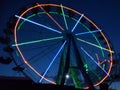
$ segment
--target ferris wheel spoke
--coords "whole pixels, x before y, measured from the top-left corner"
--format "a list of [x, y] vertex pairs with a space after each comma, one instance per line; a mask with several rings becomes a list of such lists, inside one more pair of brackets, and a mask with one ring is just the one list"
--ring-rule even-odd
[[31, 50], [36, 50], [40, 48], [48, 48], [55, 45], [59, 44], [61, 41], [58, 41], [58, 42], [47, 45], [46, 44], [41, 46], [36, 46], [32, 48], [28, 48], [26, 49], [25, 47], [24, 51], [26, 52], [29, 52]]
[[49, 65], [42, 76], [42, 77], [39, 81], [39, 82], [43, 82], [42, 81], [44, 77], [45, 76], [52, 65], [57, 57], [64, 47], [66, 43], [66, 41], [64, 41], [64, 42], [54, 57], [52, 61], [51, 61]]
[[57, 37], [44, 39], [31, 41], [20, 43], [16, 44], [12, 44], [12, 47], [16, 46], [20, 46], [32, 44], [43, 42], [54, 40], [61, 39], [64, 37], [62, 35], [61, 37]]
[[62, 26], [49, 14], [41, 5], [37, 3], [40, 7], [41, 9], [42, 10], [43, 10], [52, 21], [62, 30], [64, 30]]
[[68, 31], [68, 26], [65, 15], [64, 10], [62, 4], [60, 5], [61, 7], [61, 9], [64, 21], [66, 28]]
[[26, 21], [36, 25], [47, 29], [60, 34], [63, 33], [57, 30], [47, 26], [33, 21], [22, 17], [17, 15], [14, 16], [16, 17]]
[[107, 71], [102, 68], [91, 55], [82, 47], [81, 48], [81, 49], [92, 61], [103, 71], [106, 75], [110, 77], [109, 73], [107, 73]]
[[112, 53], [114, 53], [114, 51], [108, 49], [95, 44], [84, 40], [79, 38], [77, 38], [77, 40], [82, 42], [93, 46], [99, 48], [103, 50], [108, 51]]
[[[46, 56], [47, 53], [50, 53], [57, 48], [57, 45], [60, 44], [60, 41], [55, 44], [52, 44], [48, 46], [47, 44], [47, 47], [45, 46], [45, 49], [41, 50], [43, 51], [37, 52], [37, 54], [36, 54], [33, 56], [32, 56], [28, 59], [29, 63], [33, 63], [32, 64], [36, 62], [38, 60], [36, 58], [42, 57], [42, 58]], [[18, 65], [20, 66], [25, 65], [23, 64], [25, 63], [21, 63], [21, 64]], [[54, 48], [49, 48], [52, 46], [54, 46]], [[38, 48], [44, 48], [43, 46]], [[46, 52], [44, 51], [49, 50]], [[38, 49], [37, 47], [36, 49]], [[56, 46], [56, 47], [55, 48], [55, 46]]]
[[83, 32], [75, 34], [77, 36], [81, 35], [90, 34], [94, 33], [101, 32], [101, 30], [95, 30], [93, 31]]
[[84, 15], [85, 14], [82, 14], [79, 19], [78, 19], [76, 23], [71, 31], [72, 33], [74, 31], [80, 21]]
[[[51, 52], [54, 51], [57, 47], [57, 46], [60, 42], [59, 43], [52, 45], [52, 47], [55, 46], [53, 47], [55, 48], [51, 48], [50, 49], [51, 45], [41, 51], [35, 56], [29, 59], [29, 61], [32, 60], [33, 62], [33, 59], [37, 57], [38, 54], [39, 57], [43, 57], [42, 58], [46, 56], [48, 52], [49, 53], [53, 53]], [[40, 53], [41, 53], [41, 54], [40, 55]], [[35, 62], [35, 61], [34, 60], [34, 62]]]

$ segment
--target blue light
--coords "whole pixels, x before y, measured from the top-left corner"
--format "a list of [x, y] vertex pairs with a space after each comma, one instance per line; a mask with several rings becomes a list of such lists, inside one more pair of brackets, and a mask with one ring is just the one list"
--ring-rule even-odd
[[106, 76], [107, 74], [110, 78], [110, 75], [98, 64], [95, 60], [86, 50], [81, 47], [81, 48], [85, 54], [89, 57], [90, 57], [91, 60], [94, 61], [95, 64], [105, 73], [106, 73]]
[[73, 32], [74, 31], [80, 21], [84, 15], [85, 14], [82, 14], [79, 19], [76, 23], [72, 30], [70, 31]]
[[56, 58], [64, 47], [64, 46], [66, 43], [66, 41], [65, 41], [60, 48], [55, 56], [51, 62], [42, 76], [44, 76], [38, 81], [41, 83], [44, 77], [47, 73], [51, 66], [55, 60]]
[[21, 17], [17, 15], [14, 16], [16, 17], [26, 21], [39, 26], [47, 29], [58, 33], [63, 33], [59, 31], [49, 27], [39, 23], [35, 22], [31, 20], [29, 20], [25, 18]]
[[81, 35], [94, 33], [102, 31], [100, 30], [94, 30], [96, 31], [91, 31], [79, 33], [75, 34], [76, 35]]

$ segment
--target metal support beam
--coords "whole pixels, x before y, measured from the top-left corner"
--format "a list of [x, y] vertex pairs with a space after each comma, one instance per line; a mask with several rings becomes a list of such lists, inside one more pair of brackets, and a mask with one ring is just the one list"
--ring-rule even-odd
[[69, 70], [70, 60], [70, 44], [69, 40], [68, 40], [64, 49], [61, 57], [59, 69], [57, 77], [56, 83], [60, 85], [64, 85], [66, 78], [66, 74], [67, 74]]
[[85, 68], [84, 67], [83, 61], [82, 61], [80, 53], [77, 47], [77, 45], [75, 41], [75, 39], [72, 35], [71, 37], [72, 43], [74, 50], [75, 56], [76, 54], [76, 62], [79, 68], [82, 73], [84, 78], [85, 78], [86, 84], [87, 82], [90, 90], [95, 90], [95, 89], [92, 82], [91, 81], [89, 76], [86, 72]]

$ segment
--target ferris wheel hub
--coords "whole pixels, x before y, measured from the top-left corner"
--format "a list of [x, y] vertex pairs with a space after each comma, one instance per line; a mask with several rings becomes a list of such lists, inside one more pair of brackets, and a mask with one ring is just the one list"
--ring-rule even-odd
[[[15, 62], [19, 65], [26, 69], [22, 72], [24, 73], [30, 77], [33, 81], [40, 83], [44, 83], [72, 85], [76, 87], [77, 88], [93, 88], [93, 85], [97, 86], [102, 83], [105, 79], [107, 79], [109, 73], [110, 73], [112, 66], [112, 55], [111, 48], [107, 39], [103, 33], [92, 21], [82, 14], [68, 7], [60, 5], [52, 4], [42, 4], [40, 5], [36, 5], [29, 8], [22, 13], [14, 16], [17, 17], [17, 22], [15, 22], [14, 33], [14, 42], [13, 47], [16, 46], [15, 50], [19, 51], [14, 53], [16, 54], [12, 56], [16, 58]], [[34, 15], [33, 11], [37, 9], [38, 10]], [[52, 7], [50, 11], [48, 10], [51, 6]], [[58, 78], [53, 78], [56, 77]]]
[[69, 40], [74, 37], [74, 34], [70, 31], [66, 30], [68, 31], [63, 32], [63, 36], [65, 40]]

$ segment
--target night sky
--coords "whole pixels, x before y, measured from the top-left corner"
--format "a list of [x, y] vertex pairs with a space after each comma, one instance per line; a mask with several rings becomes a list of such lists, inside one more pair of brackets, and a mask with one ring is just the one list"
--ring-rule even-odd
[[[43, 3], [52, 3], [61, 4], [65, 6], [70, 7], [82, 13], [97, 24], [105, 33], [110, 40], [116, 53], [119, 53], [120, 51], [120, 45], [119, 47], [120, 42], [119, 38], [120, 38], [120, 5], [120, 1], [118, 0], [85, 0], [22, 0], [24, 1], [18, 0], [11, 1], [9, 0], [1, 0], [0, 5], [0, 36], [4, 36], [3, 33], [3, 31], [6, 27], [6, 23], [7, 23], [9, 18], [14, 15], [17, 11], [17, 10], [23, 6], [27, 5], [31, 5], [31, 4], [36, 2]], [[7, 65], [4, 65], [0, 64], [0, 75], [3, 76], [22, 76], [22, 74], [21, 73], [17, 73], [11, 70], [11, 68], [13, 68], [15, 66], [13, 62], [12, 64], [5, 66]], [[4, 56], [5, 57], [6, 55], [7, 54], [2, 51], [2, 47], [4, 47], [1, 43], [0, 46], [0, 56]]]
[[[120, 22], [119, 24], [120, 18], [119, 19], [120, 13], [120, 5], [119, 7], [120, 1], [118, 0], [115, 1], [111, 0], [107, 0], [103, 1], [99, 0], [95, 1], [97, 0], [74, 0], [74, 3], [73, 0], [68, 0], [70, 1], [66, 0], [40, 0], [40, 1], [38, 0], [38, 2], [44, 3], [48, 2], [52, 3], [56, 3], [60, 4], [61, 3], [66, 6], [70, 7], [82, 13], [95, 22], [96, 22], [96, 23], [102, 30], [106, 32], [106, 33], [109, 37], [114, 46], [114, 47], [118, 54], [119, 51], [120, 53], [120, 49], [119, 45], [120, 41], [119, 40], [118, 41], [120, 32], [119, 30]], [[13, 1], [15, 2], [5, 0], [3, 1], [1, 1], [0, 12], [1, 10], [0, 17], [0, 26], [1, 24], [0, 31], [1, 31], [5, 28], [6, 24], [6, 23], [8, 20], [10, 16], [14, 15], [17, 10], [17, 8], [19, 8], [27, 4], [28, 5], [29, 5], [34, 2], [36, 1], [37, 3], [37, 0], [33, 0], [25, 1], [21, 2], [21, 0]], [[1, 32], [0, 35], [2, 34]]]

